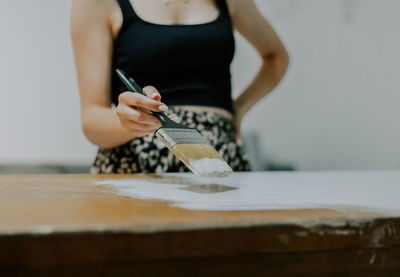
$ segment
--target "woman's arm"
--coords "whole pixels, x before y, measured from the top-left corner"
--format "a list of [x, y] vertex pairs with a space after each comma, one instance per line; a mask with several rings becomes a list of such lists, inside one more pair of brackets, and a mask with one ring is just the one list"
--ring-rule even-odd
[[[124, 143], [135, 137], [152, 133], [160, 126], [160, 122], [153, 116], [135, 107], [141, 107], [149, 110], [162, 111], [158, 108], [161, 104], [159, 95], [151, 98], [126, 92], [120, 95], [118, 107], [114, 109], [110, 109], [110, 85], [113, 42], [110, 11], [116, 7], [111, 4], [117, 1], [97, 0], [72, 0], [70, 28], [81, 101], [81, 119], [83, 131], [88, 140], [102, 148], [114, 147]], [[157, 90], [148, 87], [144, 90], [148, 96]]]
[[235, 29], [249, 41], [259, 54], [262, 59], [262, 64], [258, 72], [255, 77], [249, 85], [239, 96], [234, 102], [235, 116], [238, 129], [240, 129], [240, 123], [245, 114], [261, 99], [273, 90], [279, 83], [283, 77], [287, 69], [289, 61], [289, 57], [283, 44], [276, 33], [271, 26], [258, 10], [253, 0], [227, 0], [232, 17], [233, 22]]

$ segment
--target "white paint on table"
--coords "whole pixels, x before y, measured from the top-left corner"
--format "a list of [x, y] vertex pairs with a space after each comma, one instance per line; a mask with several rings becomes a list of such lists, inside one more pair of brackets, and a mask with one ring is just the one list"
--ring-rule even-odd
[[171, 205], [187, 209], [202, 210], [263, 210], [286, 209], [315, 208], [331, 208], [350, 207], [396, 214], [400, 213], [400, 171], [373, 171], [315, 172], [306, 172], [257, 172], [235, 173], [229, 177], [223, 178], [203, 178], [197, 177], [190, 173], [174, 173], [154, 175], [139, 175], [139, 178], [98, 181], [96, 185], [105, 184], [113, 187], [122, 195], [145, 199], [156, 199], [172, 201]]

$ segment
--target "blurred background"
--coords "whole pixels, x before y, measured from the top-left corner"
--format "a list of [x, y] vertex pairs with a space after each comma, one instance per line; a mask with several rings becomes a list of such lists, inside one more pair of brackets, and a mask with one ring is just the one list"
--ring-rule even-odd
[[[291, 56], [291, 63], [288, 73], [280, 86], [249, 113], [243, 123], [244, 141], [254, 169], [259, 170], [337, 170], [400, 169], [400, 163], [399, 92], [400, 38], [398, 28], [400, 24], [400, 0], [255, 0], [261, 11], [276, 29], [286, 45]], [[58, 173], [87, 172], [97, 149], [85, 139], [80, 127], [79, 95], [69, 32], [70, 0], [6, 1], [2, 0], [0, 7], [0, 173]], [[233, 96], [237, 95], [250, 81], [256, 72], [260, 63], [256, 53], [240, 36], [236, 35], [236, 55], [231, 69], [233, 81]]]

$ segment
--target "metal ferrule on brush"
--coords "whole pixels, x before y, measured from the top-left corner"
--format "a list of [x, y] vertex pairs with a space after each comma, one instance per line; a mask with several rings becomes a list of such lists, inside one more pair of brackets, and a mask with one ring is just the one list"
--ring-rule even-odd
[[196, 129], [170, 128], [159, 128], [155, 133], [158, 138], [167, 145], [171, 147], [172, 147], [178, 144], [209, 144], [209, 142], [203, 137], [200, 134]]

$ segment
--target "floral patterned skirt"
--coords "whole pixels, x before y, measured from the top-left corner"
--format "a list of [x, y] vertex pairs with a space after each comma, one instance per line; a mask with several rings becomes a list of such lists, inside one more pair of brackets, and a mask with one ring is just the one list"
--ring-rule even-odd
[[[141, 137], [135, 138], [128, 142], [117, 147], [98, 150], [96, 157], [91, 168], [91, 173], [95, 174], [100, 173], [151, 173], [174, 172], [186, 172], [190, 171], [154, 134]], [[222, 156], [234, 171], [249, 171], [250, 169], [248, 161], [244, 153], [240, 142], [236, 142], [234, 135], [235, 133], [235, 127], [231, 118], [220, 113], [207, 111], [191, 111], [174, 107], [170, 107], [169, 112], [175, 113], [179, 119], [179, 123], [192, 128], [196, 128]]]

